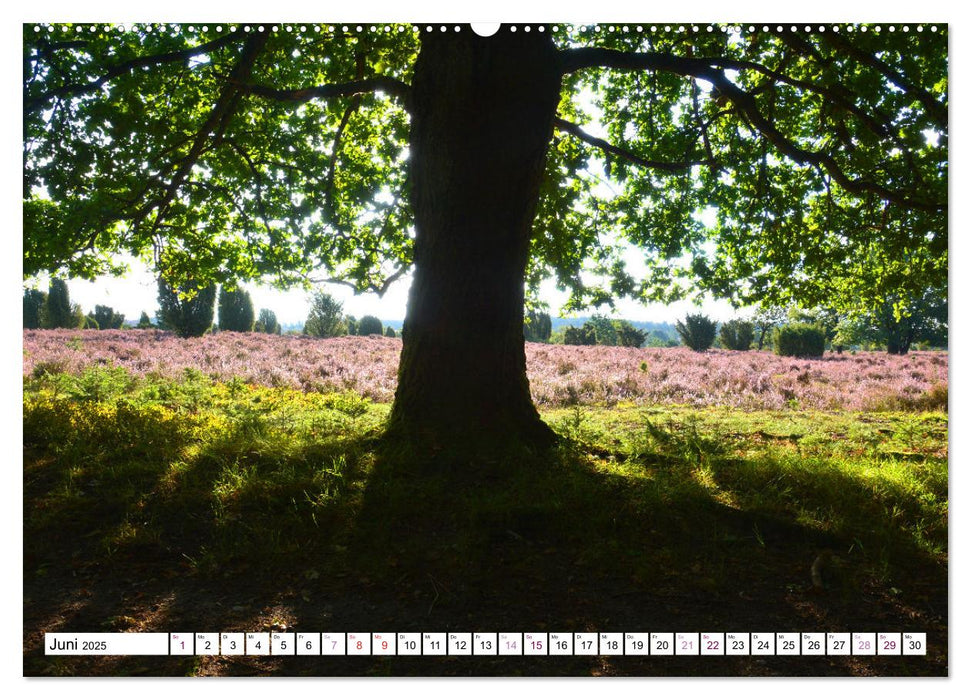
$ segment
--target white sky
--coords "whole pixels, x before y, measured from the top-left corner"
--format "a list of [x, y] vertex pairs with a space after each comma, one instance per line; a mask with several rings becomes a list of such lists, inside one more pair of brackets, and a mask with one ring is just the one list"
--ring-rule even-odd
[[[73, 279], [69, 281], [69, 290], [72, 302], [77, 303], [87, 312], [92, 312], [96, 304], [104, 304], [123, 314], [130, 321], [136, 321], [143, 310], [153, 317], [157, 308], [157, 288], [154, 276], [142, 263], [135, 261], [129, 274], [122, 278], [101, 277], [92, 282]], [[334, 284], [321, 285], [332, 295], [343, 302], [345, 313], [356, 316], [373, 315], [384, 321], [404, 320], [411, 277], [407, 275], [393, 284], [382, 299], [373, 293], [356, 295], [347, 286]], [[275, 312], [280, 323], [301, 323], [307, 318], [309, 293], [302, 289], [283, 291], [270, 287], [244, 284], [244, 288], [250, 291], [256, 311], [265, 307]], [[674, 322], [689, 313], [696, 313], [698, 307], [687, 301], [667, 306], [660, 304], [643, 304], [627, 300], [619, 300], [616, 305], [616, 311], [610, 312], [605, 308], [600, 311], [614, 317], [640, 321]], [[720, 321], [728, 320], [738, 314], [726, 301], [712, 301], [701, 306], [703, 312]], [[551, 315], [556, 316], [567, 295], [556, 290], [551, 281], [543, 286], [540, 297], [549, 304]], [[46, 289], [46, 278], [40, 278], [39, 288]], [[577, 315], [589, 315], [593, 310]]]
[[[80, 304], [84, 312], [91, 312], [96, 305], [104, 304], [123, 314], [128, 321], [137, 321], [143, 310], [153, 317], [157, 308], [157, 289], [155, 276], [146, 264], [126, 256], [130, 271], [125, 277], [100, 277], [95, 281], [69, 280], [69, 289], [72, 302]], [[387, 293], [381, 297], [373, 293], [356, 294], [346, 285], [328, 284], [319, 286], [343, 303], [344, 312], [359, 318], [365, 315], [373, 315], [384, 321], [402, 321], [406, 316], [407, 298], [412, 278], [409, 273], [388, 288]], [[309, 292], [301, 288], [286, 290], [255, 284], [243, 284], [251, 294], [256, 312], [263, 308], [271, 309], [283, 325], [304, 323], [309, 310]], [[668, 305], [656, 303], [646, 304], [627, 299], [617, 299], [613, 310], [606, 306], [584, 310], [570, 315], [588, 315], [597, 312], [634, 321], [672, 322], [700, 309], [693, 302], [684, 301]], [[602, 139], [608, 136], [598, 120], [603, 114], [595, 105], [593, 93], [585, 90], [576, 98], [582, 108], [591, 118], [583, 127], [589, 133]], [[589, 172], [601, 179], [594, 189], [595, 195], [602, 200], [612, 199], [615, 190], [606, 184], [610, 178], [605, 174], [600, 154], [594, 149], [588, 164]], [[553, 279], [541, 285], [540, 299], [547, 304], [551, 316], [568, 316], [559, 312], [568, 299], [568, 294], [557, 290]], [[702, 312], [718, 321], [725, 321], [742, 314], [725, 301], [709, 299], [700, 306]], [[647, 271], [643, 255], [631, 246], [624, 256], [629, 274], [636, 278]], [[708, 225], [714, 225], [714, 209], [702, 213], [699, 219]], [[46, 289], [48, 282], [46, 275], [33, 281], [38, 288]], [[621, 186], [612, 181], [613, 187], [620, 192]]]

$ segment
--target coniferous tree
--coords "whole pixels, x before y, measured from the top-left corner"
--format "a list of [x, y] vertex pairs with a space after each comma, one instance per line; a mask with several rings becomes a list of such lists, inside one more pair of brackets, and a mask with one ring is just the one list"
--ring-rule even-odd
[[215, 304], [217, 288], [215, 282], [204, 286], [192, 284], [181, 290], [176, 290], [169, 286], [163, 278], [158, 279], [159, 292], [158, 299], [160, 307], [157, 315], [162, 326], [175, 332], [182, 337], [196, 337], [201, 336], [211, 329], [215, 312]]
[[754, 325], [750, 322], [736, 319], [723, 323], [719, 330], [719, 338], [723, 347], [730, 350], [746, 351], [751, 347], [754, 337]]
[[347, 324], [342, 313], [342, 303], [326, 292], [318, 291], [313, 294], [311, 301], [311, 309], [304, 327], [304, 334], [324, 338], [347, 335]]
[[530, 311], [526, 316], [524, 323], [524, 336], [526, 341], [539, 342], [549, 342], [552, 331], [552, 323], [549, 314], [544, 312]]
[[84, 314], [77, 315], [79, 310], [74, 308], [70, 300], [68, 287], [66, 281], [61, 279], [51, 279], [44, 311], [44, 324], [46, 328], [79, 328], [84, 326]]
[[28, 329], [37, 329], [43, 327], [44, 318], [44, 309], [47, 297], [47, 293], [40, 290], [32, 289], [28, 289], [24, 291], [23, 302], [23, 328]]
[[563, 341], [565, 345], [596, 345], [597, 341], [595, 329], [588, 323], [579, 328], [571, 326], [564, 329], [564, 339]]
[[269, 334], [280, 334], [281, 327], [274, 312], [265, 308], [260, 310], [258, 318], [254, 326], [254, 331]]
[[150, 329], [154, 327], [147, 313], [148, 312], [143, 311], [139, 319], [138, 323], [136, 327], [140, 329]]
[[102, 330], [111, 329], [120, 329], [124, 323], [124, 315], [116, 313], [111, 306], [100, 305], [96, 305], [92, 318], [97, 323], [97, 327]]
[[627, 347], [642, 347], [647, 339], [648, 333], [635, 327], [629, 321], [623, 320], [618, 321], [614, 321], [614, 325], [616, 333], [617, 345]]
[[676, 322], [676, 329], [684, 344], [696, 352], [702, 352], [710, 348], [714, 343], [717, 325], [715, 321], [702, 314], [688, 314], [684, 320]]
[[365, 315], [359, 320], [357, 328], [357, 334], [363, 336], [376, 334], [378, 335], [382, 334], [383, 326], [381, 322], [377, 317], [370, 315]]
[[243, 332], [253, 331], [255, 319], [253, 304], [249, 292], [239, 287], [232, 290], [222, 287], [219, 294], [219, 330]]

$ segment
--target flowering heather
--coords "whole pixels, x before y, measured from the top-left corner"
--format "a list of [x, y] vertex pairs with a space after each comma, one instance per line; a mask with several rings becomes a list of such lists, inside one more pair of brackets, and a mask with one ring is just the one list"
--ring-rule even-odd
[[[646, 404], [726, 405], [752, 409], [813, 408], [827, 410], [866, 410], [913, 407], [946, 402], [948, 354], [939, 352], [916, 352], [900, 357], [883, 353], [829, 354], [822, 359], [812, 360], [779, 357], [767, 352], [710, 351], [699, 354], [685, 348], [632, 348], [589, 346], [580, 347], [526, 343], [527, 363], [533, 398], [543, 408], [577, 403], [611, 405], [621, 401]], [[184, 340], [168, 332], [147, 330], [78, 331], [74, 330], [24, 331], [24, 375], [61, 371], [74, 373], [95, 365], [123, 366], [136, 376], [154, 373], [174, 378], [190, 367], [223, 381], [236, 377], [250, 383], [315, 391], [354, 391], [381, 403], [393, 399], [401, 340], [376, 336], [321, 339], [307, 337], [225, 332]]]

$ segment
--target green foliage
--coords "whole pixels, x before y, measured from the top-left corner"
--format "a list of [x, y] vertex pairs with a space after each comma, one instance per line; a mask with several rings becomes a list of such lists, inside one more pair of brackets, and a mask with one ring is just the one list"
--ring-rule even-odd
[[303, 330], [304, 334], [324, 338], [341, 336], [347, 334], [347, 326], [342, 313], [342, 304], [329, 294], [322, 291], [317, 291], [312, 295], [310, 304], [311, 308]]
[[788, 310], [782, 306], [760, 305], [757, 309], [753, 317], [752, 321], [757, 338], [757, 346], [758, 350], [762, 350], [766, 344], [771, 338], [771, 334], [776, 327], [784, 323], [788, 317]]
[[719, 338], [723, 347], [730, 350], [745, 351], [749, 350], [752, 344], [754, 337], [754, 327], [751, 322], [737, 319], [734, 319], [721, 325], [719, 332]]
[[324, 397], [323, 402], [325, 406], [332, 409], [340, 412], [352, 418], [356, 418], [365, 415], [369, 410], [371, 403], [369, 399], [362, 397], [354, 392], [348, 391], [349, 392], [330, 394]]
[[96, 323], [96, 327], [102, 330], [111, 329], [118, 329], [122, 328], [125, 319], [124, 315], [116, 313], [112, 307], [101, 305], [96, 305], [94, 310], [93, 319]]
[[[562, 343], [569, 345], [594, 345], [640, 347], [644, 344], [649, 334], [633, 326], [628, 320], [612, 320], [602, 315], [595, 315], [580, 328], [569, 326], [562, 330]], [[558, 331], [557, 337], [561, 337]]]
[[840, 312], [832, 306], [806, 308], [794, 307], [789, 310], [788, 315], [789, 321], [814, 326], [823, 330], [826, 342], [832, 341], [836, 334], [841, 318]]
[[649, 334], [646, 332], [636, 328], [629, 322], [625, 320], [619, 320], [613, 322], [616, 333], [616, 337], [617, 345], [627, 347], [642, 347], [646, 341]]
[[346, 315], [344, 319], [345, 323], [347, 327], [347, 335], [359, 335], [358, 324], [356, 317], [352, 315]]
[[936, 347], [948, 347], [948, 303], [946, 290], [928, 289], [919, 295], [903, 298], [895, 295], [886, 299], [867, 315], [880, 332], [881, 338], [889, 354], [906, 354], [914, 343], [923, 342]]
[[806, 323], [791, 323], [777, 329], [775, 336], [775, 351], [777, 355], [809, 358], [823, 356], [826, 340], [826, 333], [824, 328]]
[[684, 320], [676, 322], [676, 329], [684, 344], [696, 352], [702, 352], [709, 349], [714, 343], [717, 325], [715, 321], [702, 314], [688, 314]]
[[[598, 48], [626, 70], [590, 65], [563, 74], [557, 117], [581, 126], [597, 119], [611, 154], [564, 128], [553, 131], [537, 206], [526, 281], [531, 292], [550, 277], [570, 293], [569, 308], [580, 308], [613, 297], [668, 300], [702, 290], [741, 302], [865, 305], [894, 293], [906, 298], [947, 284], [948, 32], [813, 32], [794, 40], [774, 32], [611, 32], [580, 26], [549, 33], [562, 65], [578, 58], [576, 49]], [[380, 289], [393, 272], [411, 265], [413, 214], [406, 172], [421, 155], [409, 150], [408, 86], [414, 77], [422, 33], [403, 26], [359, 35], [336, 26], [321, 32], [234, 32], [214, 24], [148, 32], [140, 25], [121, 31], [96, 29], [75, 41], [75, 25], [23, 26], [24, 171], [23, 175], [24, 275], [48, 271], [87, 277], [118, 270], [114, 255], [159, 256], [159, 272], [177, 286], [190, 280], [276, 278], [281, 284], [299, 284], [312, 270], [327, 269], [361, 289]], [[341, 85], [373, 75], [387, 81], [384, 89], [297, 101], [275, 98], [272, 91], [317, 85]], [[630, 275], [625, 258], [628, 247], [643, 249], [650, 266], [644, 275]], [[710, 207], [716, 223], [707, 229], [697, 215]], [[476, 118], [496, 118], [485, 99]], [[116, 69], [131, 60], [139, 70]], [[603, 196], [602, 179], [616, 195]]]
[[570, 326], [566, 327], [563, 332], [563, 343], [566, 345], [597, 345], [597, 340], [594, 328], [588, 324], [584, 324], [581, 328]]
[[154, 327], [147, 313], [148, 312], [143, 311], [139, 319], [138, 323], [136, 327], [140, 329], [150, 329]]
[[82, 312], [79, 319], [78, 310], [71, 304], [67, 282], [62, 279], [56, 278], [51, 280], [42, 316], [45, 328], [81, 328], [84, 324], [84, 316]]
[[387, 326], [384, 333], [385, 337], [392, 338], [396, 338], [397, 336], [395, 329], [391, 326]]
[[363, 336], [374, 335], [381, 335], [383, 331], [383, 324], [377, 317], [370, 315], [365, 315], [359, 320], [357, 327], [357, 335]]
[[552, 322], [548, 313], [531, 310], [526, 315], [524, 322], [524, 337], [526, 341], [533, 342], [541, 342], [545, 343], [550, 341], [552, 330]]
[[592, 333], [596, 340], [596, 344], [600, 345], [613, 346], [617, 345], [617, 332], [613, 322], [608, 318], [602, 315], [595, 314], [583, 325]]
[[[105, 367], [84, 378], [26, 380], [23, 400], [24, 494], [25, 585], [37, 591], [39, 575], [57, 591], [49, 608], [58, 610], [77, 569], [119, 571], [136, 561], [146, 581], [157, 578], [166, 594], [224, 584], [227, 573], [282, 567], [307, 581], [308, 596], [317, 577], [338, 571], [328, 588], [350, 596], [365, 575], [378, 588], [393, 587], [405, 575], [448, 582], [452, 605], [476, 609], [483, 580], [500, 587], [511, 571], [496, 564], [496, 545], [521, 548], [530, 542], [543, 543], [542, 558], [629, 590], [663, 583], [724, 598], [737, 595], [739, 571], [757, 570], [802, 590], [810, 585], [809, 568], [820, 547], [838, 547], [865, 583], [864, 593], [892, 596], [904, 611], [895, 626], [907, 624], [929, 593], [946, 594], [948, 538], [947, 416], [940, 413], [860, 415], [854, 413], [742, 411], [729, 407], [707, 409], [571, 407], [544, 415], [564, 435], [578, 439], [548, 453], [519, 455], [487, 476], [488, 489], [479, 487], [481, 462], [459, 470], [429, 469], [428, 460], [374, 440], [387, 406], [370, 404], [361, 414], [352, 398], [207, 381], [203, 378], [127, 380], [124, 374]], [[841, 601], [838, 587], [826, 596], [835, 605], [859, 605], [860, 589]], [[571, 602], [551, 624], [566, 626], [578, 611]], [[128, 598], [115, 608], [127, 614], [140, 609]], [[552, 585], [561, 578], [558, 570], [544, 583]], [[268, 580], [265, 599], [278, 581]]]
[[280, 335], [281, 331], [281, 327], [274, 312], [267, 309], [261, 309], [259, 313], [259, 317], [254, 326], [254, 330], [257, 332]]
[[46, 305], [47, 293], [40, 290], [32, 289], [25, 289], [23, 297], [23, 328], [28, 329], [36, 329], [44, 327], [44, 316]]
[[207, 285], [190, 283], [177, 290], [171, 287], [161, 276], [158, 281], [158, 301], [160, 307], [157, 316], [162, 327], [173, 331], [182, 337], [199, 337], [209, 331], [213, 324], [217, 287], [214, 282]]
[[833, 350], [840, 353], [845, 349], [870, 349], [880, 342], [880, 333], [868, 319], [858, 314], [841, 319], [831, 342]]
[[218, 299], [219, 313], [219, 328], [224, 331], [251, 332], [254, 327], [254, 309], [250, 293], [240, 287], [230, 290], [223, 286], [220, 290]]

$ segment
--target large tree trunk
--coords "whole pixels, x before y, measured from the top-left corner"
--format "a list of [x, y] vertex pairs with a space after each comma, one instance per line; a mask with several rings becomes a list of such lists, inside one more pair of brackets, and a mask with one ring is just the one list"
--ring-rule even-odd
[[402, 436], [432, 444], [486, 445], [512, 441], [549, 442], [553, 434], [541, 420], [531, 400], [526, 372], [523, 326], [524, 279], [533, 220], [561, 83], [549, 34], [502, 31], [486, 39], [467, 30], [424, 35], [413, 81], [411, 143], [411, 186], [416, 225], [414, 282], [410, 291], [396, 395], [389, 429]]

